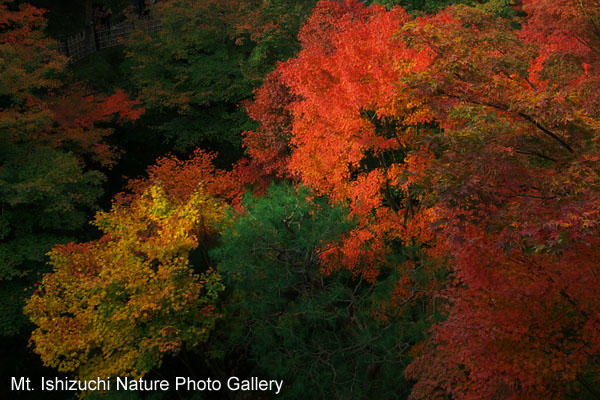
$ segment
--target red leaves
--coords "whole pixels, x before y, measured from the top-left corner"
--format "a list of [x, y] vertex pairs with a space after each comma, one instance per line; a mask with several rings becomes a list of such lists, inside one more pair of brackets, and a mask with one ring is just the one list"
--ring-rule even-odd
[[[419, 379], [412, 398], [431, 398], [436, 388], [430, 383], [443, 381], [460, 371], [446, 390], [461, 399], [517, 398], [522, 399], [561, 398], [578, 375], [593, 367], [594, 347], [590, 345], [589, 327], [595, 325], [599, 315], [582, 304], [596, 304], [600, 298], [593, 299], [589, 296], [599, 291], [598, 282], [592, 283], [588, 278], [596, 255], [579, 253], [580, 249], [573, 249], [583, 257], [574, 264], [570, 264], [574, 259], [553, 257], [546, 254], [526, 254], [516, 249], [509, 253], [497, 245], [497, 237], [478, 230], [477, 237], [467, 231], [468, 236], [461, 243], [460, 248], [449, 249], [455, 256], [453, 263], [459, 285], [449, 290], [447, 294], [452, 303], [449, 318], [437, 328], [434, 338], [437, 347], [428, 349], [423, 356], [416, 359], [406, 374]], [[445, 365], [446, 374], [436, 369], [440, 366], [430, 364], [432, 358], [442, 356], [444, 361], [434, 361]], [[586, 282], [576, 289], [570, 282]]]
[[407, 200], [406, 192], [422, 178], [432, 157], [427, 147], [417, 145], [418, 125], [431, 120], [429, 110], [418, 95], [398, 80], [415, 69], [423, 69], [432, 59], [427, 52], [411, 49], [395, 37], [409, 17], [402, 9], [396, 8], [389, 12], [378, 6], [368, 8], [356, 1], [332, 2], [319, 2], [313, 15], [298, 35], [304, 47], [297, 57], [279, 65], [256, 94], [256, 101], [248, 107], [251, 116], [261, 123], [258, 131], [246, 133], [245, 143], [254, 163], [263, 168], [265, 173], [296, 178], [337, 202], [348, 202], [361, 227], [347, 237], [342, 247], [330, 250], [332, 269], [343, 267], [374, 281], [389, 250], [389, 242], [395, 240], [409, 240], [412, 233], [422, 234], [422, 230], [407, 230], [408, 215], [417, 215], [411, 199]]
[[113, 95], [106, 97], [99, 95], [90, 94], [89, 90], [80, 85], [73, 85], [61, 95], [57, 95], [48, 99], [48, 105], [55, 123], [55, 128], [48, 131], [43, 137], [50, 140], [53, 146], [66, 148], [72, 150], [81, 155], [89, 155], [94, 159], [106, 165], [110, 165], [114, 162], [117, 155], [115, 150], [103, 143], [103, 138], [113, 132], [107, 125], [117, 117], [119, 123], [131, 122], [140, 117], [144, 110], [139, 101], [130, 100], [128, 95], [121, 89], [117, 89]]
[[253, 164], [258, 164], [265, 174], [278, 176], [282, 177], [288, 175], [287, 165], [289, 161], [292, 120], [291, 113], [285, 108], [298, 99], [282, 81], [280, 72], [276, 70], [266, 77], [263, 85], [255, 93], [255, 98], [253, 102], [246, 104], [247, 112], [251, 118], [260, 123], [259, 129], [255, 132], [249, 131], [244, 132], [244, 144], [247, 148]]
[[43, 16], [44, 10], [35, 7], [28, 4], [23, 4], [18, 11], [8, 11], [8, 7], [4, 4], [0, 4], [0, 43], [5, 44], [17, 43], [23, 41], [28, 41], [33, 30], [39, 29], [45, 26], [46, 21]]
[[[509, 21], [476, 8], [462, 6], [413, 20], [400, 8], [366, 7], [356, 0], [342, 2], [322, 1], [299, 35], [303, 48], [296, 57], [278, 65], [246, 109], [260, 128], [244, 134], [250, 160], [238, 163], [231, 174], [215, 169], [211, 163], [213, 155], [198, 150], [187, 162], [166, 156], [149, 169], [149, 179], [132, 182], [133, 194], [121, 197], [116, 209], [125, 210], [140, 199], [153, 218], [168, 213], [168, 200], [183, 205], [201, 188], [212, 198], [237, 200], [246, 183], [264, 183], [268, 177], [291, 178], [348, 207], [358, 226], [322, 253], [324, 268], [329, 273], [344, 269], [373, 284], [385, 273], [399, 276], [392, 295], [376, 312], [397, 313], [418, 299], [443, 300], [446, 318], [435, 327], [430, 338], [414, 351], [415, 359], [405, 375], [417, 381], [412, 398], [497, 399], [563, 398], [587, 376], [600, 374], [600, 275], [597, 264], [600, 259], [600, 179], [598, 174], [600, 118], [597, 0], [525, 1], [527, 14], [522, 32], [513, 29]], [[49, 131], [62, 147], [73, 141], [85, 151], [108, 157], [98, 146], [105, 131], [94, 128], [115, 117], [133, 121], [142, 111], [121, 92], [102, 100], [87, 95], [74, 107], [68, 94], [48, 106], [30, 93], [22, 96], [27, 106], [55, 112], [63, 132]], [[153, 224], [128, 233], [139, 243], [146, 243], [148, 255], [169, 237], [179, 238], [178, 226], [186, 227], [184, 220], [197, 222], [190, 206], [180, 212], [189, 218], [171, 219], [157, 235]], [[273, 22], [263, 31], [228, 15], [235, 20], [231, 34], [241, 46], [246, 34], [257, 41], [279, 26]], [[443, 291], [432, 278], [442, 262], [451, 275]], [[196, 235], [180, 244], [187, 250], [195, 245]], [[128, 255], [133, 259], [144, 254], [137, 249]], [[128, 221], [128, 212], [121, 212], [118, 220]], [[240, 6], [240, 2], [226, 2], [225, 8]], [[94, 263], [81, 264], [92, 271]], [[172, 335], [166, 327], [160, 336]]]
[[143, 107], [141, 107], [141, 102], [136, 100], [131, 100], [127, 94], [121, 89], [117, 89], [115, 93], [104, 100], [98, 108], [99, 114], [97, 120], [107, 119], [115, 115], [119, 117], [123, 121], [134, 121], [140, 117], [145, 111]]
[[156, 164], [149, 167], [147, 179], [135, 180], [130, 181], [129, 186], [135, 195], [138, 195], [152, 185], [160, 185], [169, 197], [182, 201], [188, 198], [192, 193], [198, 189], [198, 185], [202, 184], [205, 190], [212, 195], [219, 195], [225, 197], [227, 190], [230, 185], [227, 174], [221, 170], [216, 170], [212, 162], [216, 155], [197, 149], [191, 157], [187, 160], [183, 161], [173, 156], [163, 157], [157, 160]]
[[[551, 66], [546, 62], [536, 64], [536, 54], [527, 49], [527, 44], [511, 38], [512, 46], [501, 50], [485, 48], [482, 37], [491, 42], [508, 31], [495, 31], [494, 23], [488, 23], [474, 31], [463, 26], [447, 27], [441, 37], [424, 30], [415, 32], [428, 38], [426, 44], [436, 43], [443, 51], [426, 76], [442, 76], [435, 84], [447, 97], [459, 99], [463, 104], [435, 99], [432, 103], [442, 120], [445, 108], [450, 110], [451, 123], [445, 123], [446, 134], [458, 140], [438, 163], [438, 204], [445, 209], [445, 219], [455, 222], [438, 235], [438, 254], [447, 254], [455, 274], [456, 286], [446, 294], [452, 305], [449, 319], [440, 325], [434, 340], [436, 354], [429, 354], [430, 362], [441, 354], [454, 364], [453, 368], [466, 372], [446, 389], [457, 398], [548, 398], [562, 396], [577, 374], [587, 373], [592, 356], [573, 349], [586, 343], [582, 320], [573, 315], [573, 302], [581, 304], [580, 296], [597, 305], [587, 294], [599, 291], [598, 285], [583, 277], [594, 273], [586, 264], [599, 256], [580, 251], [580, 246], [590, 246], [595, 240], [588, 229], [575, 222], [581, 217], [565, 217], [571, 215], [589, 214], [594, 207], [580, 196], [596, 198], [587, 182], [593, 175], [575, 167], [582, 161], [569, 158], [563, 146], [548, 133], [549, 128], [572, 144], [577, 143], [581, 160], [596, 152], [581, 142], [581, 132], [566, 125], [560, 117], [580, 126], [595, 124], [575, 116], [582, 109], [594, 109], [593, 98], [565, 101], [564, 92], [578, 93], [577, 82], [560, 75], [551, 77], [544, 86], [520, 71], [519, 64], [510, 62], [524, 56], [537, 66], [536, 74], [547, 77]], [[413, 378], [415, 369], [423, 369], [413, 397], [428, 399], [439, 386], [427, 386], [433, 381], [441, 382], [456, 372], [448, 372], [446, 378], [428, 373], [420, 358], [409, 372]], [[565, 289], [559, 282], [584, 281], [590, 286]], [[569, 327], [576, 327], [567, 340]], [[505, 59], [505, 65], [497, 63], [499, 58]], [[563, 169], [568, 163], [570, 172]], [[463, 43], [472, 43], [463, 49]]]
[[134, 179], [129, 182], [129, 189], [134, 193], [130, 194], [119, 194], [117, 203], [127, 203], [153, 185], [159, 185], [168, 197], [181, 201], [185, 200], [202, 186], [202, 190], [212, 196], [221, 200], [227, 200], [234, 206], [238, 206], [246, 184], [254, 183], [258, 176], [253, 167], [249, 166], [243, 161], [237, 164], [232, 171], [225, 171], [214, 167], [213, 162], [215, 154], [206, 152], [198, 148], [188, 160], [181, 160], [174, 156], [167, 156], [159, 158], [156, 163], [148, 168], [148, 179]]
[[130, 100], [124, 92], [118, 88], [112, 96], [105, 96], [95, 93], [79, 84], [73, 82], [67, 71], [66, 59], [56, 51], [57, 43], [45, 35], [43, 31], [45, 24], [42, 11], [31, 6], [22, 6], [18, 11], [9, 11], [5, 5], [0, 5], [0, 57], [4, 60], [0, 94], [10, 101], [0, 115], [0, 120], [9, 133], [9, 139], [16, 143], [34, 141], [40, 146], [48, 146], [72, 152], [81, 158], [88, 157], [107, 166], [114, 163], [117, 153], [103, 141], [104, 137], [112, 133], [112, 129], [107, 126], [116, 115], [120, 123], [136, 120], [144, 111], [139, 102]]
[[[444, 293], [449, 318], [437, 326], [430, 342], [424, 344], [406, 375], [418, 380], [412, 398], [488, 399], [493, 398], [535, 399], [564, 397], [586, 375], [598, 376], [599, 337], [600, 282], [597, 277], [600, 196], [598, 174], [599, 107], [598, 66], [597, 2], [564, 0], [555, 5], [542, 0], [524, 2], [528, 14], [522, 31], [514, 31], [507, 20], [474, 8], [457, 6], [435, 15], [412, 20], [402, 11], [363, 7], [355, 1], [321, 2], [299, 36], [304, 47], [297, 57], [279, 65], [272, 77], [281, 83], [270, 82], [258, 92], [254, 110], [262, 127], [246, 137], [249, 149], [270, 173], [289, 173], [334, 201], [348, 203], [359, 224], [338, 247], [326, 249], [327, 270], [346, 268], [374, 283], [383, 267], [392, 267], [404, 274], [395, 297], [386, 308], [409, 297], [411, 270], [445, 260], [452, 276]], [[395, 241], [416, 251], [405, 264], [390, 265], [387, 258]], [[290, 95], [284, 98], [274, 87], [284, 88]]]
[[578, 57], [595, 59], [599, 56], [595, 50], [600, 42], [600, 38], [597, 28], [597, 19], [599, 15], [598, 6], [600, 5], [597, 0], [585, 0], [581, 1], [565, 0], [554, 1], [538, 0], [524, 0], [523, 9], [527, 12], [528, 16], [523, 32], [524, 39], [540, 44], [544, 55], [556, 51], [571, 54]]

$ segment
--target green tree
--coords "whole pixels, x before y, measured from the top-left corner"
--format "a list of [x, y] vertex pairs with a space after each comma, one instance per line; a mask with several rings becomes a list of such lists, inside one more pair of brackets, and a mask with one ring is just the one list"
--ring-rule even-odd
[[226, 330], [231, 350], [247, 352], [249, 359], [255, 360], [259, 372], [273, 378], [283, 379], [285, 383], [284, 398], [364, 398], [370, 395], [380, 398], [398, 398], [408, 394], [409, 387], [399, 373], [408, 359], [407, 351], [420, 335], [423, 324], [417, 312], [399, 314], [386, 306], [399, 279], [397, 274], [391, 273], [376, 284], [371, 284], [347, 271], [325, 273], [322, 254], [338, 243], [341, 236], [354, 226], [344, 208], [330, 205], [326, 198], [313, 196], [306, 188], [296, 189], [285, 185], [271, 187], [263, 198], [247, 197], [244, 202], [246, 213], [232, 218], [222, 234], [222, 245], [212, 253], [218, 261], [218, 269], [230, 291]]
[[152, 8], [151, 15], [161, 20], [162, 32], [150, 34], [142, 29], [136, 32], [127, 45], [128, 60], [123, 67], [131, 71], [131, 79], [137, 90], [139, 98], [145, 102], [149, 111], [149, 124], [157, 126], [178, 152], [200, 145], [217, 150], [223, 154], [232, 154], [232, 159], [239, 156], [241, 148], [241, 133], [253, 126], [239, 103], [251, 96], [265, 74], [273, 68], [276, 61], [290, 57], [298, 48], [296, 34], [306, 15], [310, 12], [315, 1], [307, 0], [300, 2], [285, 0], [266, 2], [252, 2], [237, 0], [196, 2], [187, 0], [157, 2]]
[[511, 7], [519, 1], [507, 0], [479, 0], [475, 1], [471, 0], [370, 0], [368, 4], [380, 4], [390, 8], [394, 6], [400, 6], [407, 10], [409, 13], [418, 15], [435, 13], [440, 10], [453, 5], [460, 4], [475, 6], [488, 11], [504, 16], [514, 15], [515, 11], [519, 7]]

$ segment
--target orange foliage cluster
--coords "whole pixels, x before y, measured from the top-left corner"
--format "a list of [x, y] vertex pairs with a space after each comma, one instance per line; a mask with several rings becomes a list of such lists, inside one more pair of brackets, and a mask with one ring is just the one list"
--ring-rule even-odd
[[[416, 381], [412, 399], [552, 399], [589, 386], [587, 378], [600, 375], [600, 222], [600, 98], [598, 94], [600, 35], [597, 25], [600, 14], [597, 0], [525, 0], [523, 30], [516, 30], [505, 19], [473, 7], [455, 6], [431, 16], [412, 18], [401, 8], [367, 7], [357, 0], [321, 1], [299, 35], [303, 50], [271, 73], [247, 110], [261, 124], [256, 131], [244, 133], [250, 161], [241, 161], [232, 172], [217, 171], [211, 164], [213, 156], [198, 150], [188, 162], [168, 156], [149, 169], [149, 179], [132, 181], [130, 194], [119, 196], [111, 213], [100, 213], [96, 223], [106, 234], [99, 242], [57, 248], [52, 254], [56, 272], [44, 279], [41, 291], [29, 302], [28, 311], [39, 327], [33, 337], [46, 363], [75, 371], [92, 357], [108, 373], [132, 372], [142, 374], [166, 352], [174, 351], [191, 338], [205, 338], [217, 315], [211, 310], [219, 279], [211, 272], [199, 278], [189, 268], [187, 256], [221, 218], [224, 199], [236, 204], [246, 184], [269, 176], [294, 179], [335, 202], [347, 205], [357, 224], [337, 246], [322, 250], [322, 261], [328, 274], [343, 268], [372, 283], [391, 271], [399, 276], [392, 298], [382, 306], [380, 318], [397, 315], [418, 300], [443, 298], [446, 319], [435, 326], [429, 339], [413, 350], [415, 358], [405, 375]], [[113, 114], [129, 120], [139, 116], [134, 104], [118, 93], [88, 118], [74, 120], [69, 137]], [[71, 296], [65, 304], [43, 304], [43, 294], [62, 290]], [[150, 345], [150, 364], [141, 366], [133, 344], [141, 341]], [[165, 308], [169, 318], [185, 318], [181, 326], [160, 326]], [[71, 340], [56, 348], [48, 333], [59, 331]], [[142, 337], [129, 330], [151, 321], [150, 337]], [[119, 343], [104, 334], [108, 328], [135, 342]], [[445, 288], [432, 276], [449, 270]], [[78, 354], [65, 365], [61, 360], [66, 351]], [[245, 32], [251, 28], [238, 21], [230, 24]], [[114, 305], [114, 296], [124, 296], [122, 304]], [[182, 276], [186, 285], [172, 285]], [[101, 320], [93, 318], [102, 309]]]
[[[408, 277], [427, 263], [419, 252], [406, 256], [410, 259], [400, 267], [387, 259], [395, 242], [411, 246], [431, 240], [431, 230], [425, 226], [432, 214], [420, 206], [420, 182], [433, 156], [427, 145], [420, 142], [419, 128], [433, 119], [429, 109], [412, 89], [398, 81], [399, 76], [425, 67], [431, 58], [428, 54], [414, 50], [394, 37], [410, 19], [403, 9], [396, 8], [389, 12], [378, 6], [367, 8], [356, 1], [321, 2], [298, 36], [303, 47], [297, 57], [279, 65], [256, 95], [256, 100], [250, 108], [250, 115], [261, 123], [259, 131], [247, 133], [245, 143], [255, 163], [263, 165], [268, 174], [279, 169], [278, 174], [295, 178], [336, 202], [347, 202], [359, 225], [343, 239], [343, 245], [324, 251], [326, 269], [329, 273], [343, 267], [373, 283], [384, 268], [398, 269]], [[398, 290], [406, 295], [393, 299], [391, 303], [409, 305], [427, 291], [410, 278]], [[413, 297], [417, 286], [419, 295]]]
[[[597, 1], [525, 1], [524, 29], [516, 32], [507, 20], [472, 7], [454, 6], [435, 15], [412, 19], [400, 8], [365, 7], [357, 1], [321, 2], [300, 34], [303, 49], [297, 56], [278, 66], [250, 109], [262, 127], [246, 136], [249, 152], [270, 171], [285, 165], [285, 172], [336, 202], [346, 202], [359, 223], [340, 248], [328, 249], [327, 269], [347, 268], [373, 282], [384, 268], [396, 268], [404, 276], [391, 303], [404, 304], [417, 292], [433, 297], [437, 289], [431, 282], [420, 286], [409, 280], [417, 270], [437, 267], [441, 261], [453, 273], [444, 294], [448, 319], [437, 325], [429, 342], [422, 345], [406, 375], [418, 381], [411, 397], [473, 399], [505, 398], [524, 399], [555, 398], [587, 385], [586, 376], [598, 376], [600, 349], [600, 281], [597, 277], [600, 195], [598, 153], [600, 103], [598, 99], [599, 45]], [[405, 247], [406, 262], [391, 266], [386, 257], [398, 242]]]
[[80, 84], [71, 82], [66, 70], [67, 59], [57, 52], [57, 43], [43, 32], [45, 25], [44, 11], [29, 5], [23, 5], [17, 10], [11, 10], [4, 4], [0, 4], [0, 55], [3, 59], [1, 93], [8, 102], [6, 107], [0, 109], [0, 120], [10, 142], [22, 142], [33, 141], [42, 145], [71, 151], [80, 156], [88, 156], [96, 161], [109, 166], [115, 162], [116, 151], [103, 142], [103, 138], [113, 131], [105, 125], [116, 117], [122, 122], [136, 120], [144, 111], [139, 102], [131, 100], [120, 88], [111, 96], [95, 94]]

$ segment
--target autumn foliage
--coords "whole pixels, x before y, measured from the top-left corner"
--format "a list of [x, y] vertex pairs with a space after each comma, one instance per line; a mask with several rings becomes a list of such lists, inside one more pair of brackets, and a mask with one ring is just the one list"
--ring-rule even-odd
[[[395, 265], [406, 275], [417, 269], [443, 264], [451, 271], [451, 279], [441, 293], [430, 285], [407, 287], [446, 299], [446, 320], [437, 324], [428, 343], [413, 351], [416, 358], [406, 373], [417, 382], [411, 398], [559, 398], [577, 390], [592, 391], [598, 372], [598, 294], [596, 240], [598, 196], [597, 165], [598, 116], [597, 89], [597, 9], [591, 4], [566, 1], [559, 6], [534, 1], [523, 4], [527, 14], [521, 31], [512, 28], [509, 21], [479, 9], [457, 6], [430, 16], [411, 19], [400, 9], [367, 8], [354, 1], [321, 2], [299, 36], [304, 47], [297, 57], [279, 65], [276, 74], [297, 98], [284, 107], [292, 116], [288, 143], [290, 156], [279, 157], [293, 176], [336, 201], [347, 202], [362, 225], [351, 234], [332, 261], [375, 280], [396, 242], [404, 243], [405, 262]], [[252, 154], [261, 155], [256, 135], [267, 137], [272, 130], [267, 125], [246, 140]]]
[[113, 131], [105, 125], [115, 118], [123, 122], [136, 120], [143, 112], [140, 102], [131, 100], [125, 92], [119, 89], [109, 96], [93, 92], [79, 83], [73, 81], [67, 70], [67, 59], [56, 50], [58, 43], [44, 34], [45, 21], [43, 11], [30, 5], [24, 5], [16, 11], [10, 10], [4, 3], [0, 7], [0, 42], [3, 61], [2, 70], [2, 139], [11, 142], [35, 142], [39, 147], [46, 146], [70, 151], [80, 156], [86, 156], [100, 163], [109, 165], [114, 163], [117, 152], [104, 142], [104, 138]]
[[[223, 288], [218, 274], [209, 268], [197, 273], [189, 261], [190, 253], [214, 234], [214, 227], [223, 217], [224, 203], [215, 196], [211, 182], [193, 181], [194, 188], [172, 190], [175, 185], [188, 183], [186, 174], [178, 174], [172, 167], [179, 161], [165, 158], [151, 171], [148, 180], [135, 182], [134, 192], [120, 198], [109, 212], [100, 212], [93, 223], [105, 234], [100, 240], [79, 244], [70, 244], [56, 247], [49, 256], [54, 270], [43, 279], [37, 291], [28, 302], [26, 312], [38, 327], [33, 333], [32, 342], [45, 363], [63, 372], [73, 372], [82, 378], [125, 375], [140, 377], [160, 364], [165, 354], [175, 354], [184, 346], [193, 347], [206, 340], [219, 315], [215, 308], [217, 297]], [[211, 171], [210, 156], [199, 153], [191, 163], [201, 171]], [[160, 179], [169, 176], [169, 182]]]
[[0, 295], [2, 306], [0, 321], [0, 332], [9, 336], [18, 332], [26, 322], [22, 312], [24, 297], [30, 294], [29, 287], [47, 270], [45, 254], [56, 244], [70, 242], [90, 217], [101, 194], [106, 170], [114, 166], [121, 152], [106, 140], [117, 127], [136, 120], [143, 110], [139, 102], [131, 99], [123, 90], [115, 89], [109, 93], [96, 93], [75, 80], [67, 66], [67, 58], [57, 52], [57, 42], [45, 33], [44, 11], [30, 5], [1, 1], [0, 8], [0, 207]]
[[[49, 256], [54, 271], [44, 277], [25, 310], [35, 325], [32, 342], [45, 364], [83, 377], [125, 374], [141, 376], [160, 366], [164, 357], [209, 342], [223, 357], [210, 372], [249, 370], [286, 378], [298, 384], [282, 396], [404, 398], [415, 399], [598, 399], [600, 391], [600, 91], [600, 5], [597, 0], [526, 0], [510, 5], [493, 0], [472, 5], [457, 4], [429, 14], [353, 0], [319, 2], [298, 33], [299, 49], [290, 37], [310, 2], [297, 6], [284, 2], [232, 2], [159, 1], [152, 12], [161, 11], [165, 30], [154, 36], [138, 30], [127, 48], [134, 89], [163, 128], [179, 138], [178, 151], [200, 143], [244, 143], [245, 157], [226, 170], [213, 167], [217, 155], [197, 148], [187, 160], [167, 155], [148, 168], [147, 178], [131, 179], [128, 191], [115, 197], [111, 211], [98, 213], [94, 223], [102, 232], [101, 239], [54, 247]], [[112, 95], [94, 95], [80, 85], [65, 87], [51, 75], [64, 69], [64, 58], [38, 66], [39, 79], [30, 81], [16, 60], [6, 63], [17, 84], [8, 92], [16, 100], [3, 110], [3, 137], [14, 145], [19, 135], [81, 159], [111, 165], [117, 152], [102, 140], [112, 131], [105, 125], [140, 118], [142, 105], [118, 89]], [[38, 11], [25, 7], [3, 20], [5, 48], [30, 60], [36, 52], [12, 49], [42, 23]], [[427, 11], [438, 9], [442, 2], [425, 2]], [[263, 80], [249, 102], [253, 82]], [[173, 34], [182, 24], [187, 27], [180, 37]], [[244, 366], [230, 367], [234, 358]]]

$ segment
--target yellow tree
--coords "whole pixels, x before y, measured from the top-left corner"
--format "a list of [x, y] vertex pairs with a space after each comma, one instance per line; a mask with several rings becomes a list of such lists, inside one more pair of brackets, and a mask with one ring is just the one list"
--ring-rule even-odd
[[[195, 271], [190, 261], [190, 253], [214, 233], [213, 227], [223, 216], [224, 202], [210, 193], [210, 181], [206, 186], [199, 180], [185, 193], [174, 194], [168, 185], [187, 175], [180, 173], [173, 176], [171, 182], [163, 184], [160, 175], [150, 173], [150, 179], [136, 182], [132, 194], [119, 197], [109, 212], [98, 212], [94, 224], [105, 233], [101, 239], [86, 243], [57, 246], [49, 253], [54, 272], [46, 275], [24, 310], [37, 327], [32, 335], [32, 343], [45, 364], [64, 372], [72, 372], [81, 378], [122, 375], [141, 377], [152, 368], [160, 365], [164, 355], [177, 353], [183, 346], [191, 348], [206, 340], [218, 317], [215, 306], [219, 294], [223, 289], [219, 275], [208, 267]], [[201, 164], [210, 163], [211, 157], [197, 154], [195, 159]], [[202, 171], [209, 174], [211, 167], [204, 165]], [[173, 161], [159, 164], [168, 168]]]

